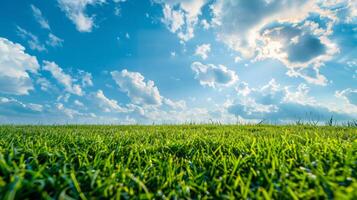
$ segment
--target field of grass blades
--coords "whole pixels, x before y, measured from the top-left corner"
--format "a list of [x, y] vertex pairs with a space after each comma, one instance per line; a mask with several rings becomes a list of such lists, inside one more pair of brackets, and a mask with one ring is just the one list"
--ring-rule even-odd
[[0, 199], [207, 199], [357, 199], [357, 128], [309, 126], [235, 125], [225, 126], [211, 125], [145, 126], [0, 126]]

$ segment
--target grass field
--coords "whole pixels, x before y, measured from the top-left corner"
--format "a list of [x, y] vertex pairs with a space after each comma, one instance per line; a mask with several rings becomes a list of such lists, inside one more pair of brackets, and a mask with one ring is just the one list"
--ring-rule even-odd
[[357, 129], [344, 127], [286, 126], [253, 125], [247, 126], [183, 125], [181, 126], [0, 126], [0, 199], [154, 199], [310, 199], [357, 199]]

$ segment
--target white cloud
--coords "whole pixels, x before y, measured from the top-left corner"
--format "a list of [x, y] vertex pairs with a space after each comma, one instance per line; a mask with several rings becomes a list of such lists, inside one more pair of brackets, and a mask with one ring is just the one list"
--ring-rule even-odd
[[121, 90], [127, 94], [133, 103], [143, 105], [153, 105], [157, 106], [162, 104], [162, 97], [159, 92], [158, 88], [155, 85], [153, 81], [149, 80], [145, 83], [144, 76], [137, 72], [130, 72], [125, 69], [120, 72], [116, 71], [111, 72], [112, 77]]
[[94, 16], [88, 16], [85, 11], [86, 11], [87, 6], [93, 6], [97, 4], [102, 4], [106, 2], [106, 0], [57, 0], [61, 9], [67, 16], [76, 26], [77, 30], [81, 32], [91, 32], [94, 25], [95, 25], [94, 20]]
[[67, 92], [77, 95], [82, 96], [84, 92], [83, 92], [81, 87], [80, 86], [80, 85], [74, 83], [74, 79], [69, 75], [63, 72], [63, 69], [59, 67], [56, 63], [47, 61], [44, 61], [43, 64], [43, 70], [49, 71], [54, 78], [64, 87]]
[[[93, 113], [83, 113], [75, 109], [66, 107], [67, 106], [61, 103], [57, 103], [54, 105], [56, 110], [53, 110], [52, 105], [50, 109], [51, 109], [47, 115], [50, 118], [47, 120], [53, 120], [53, 117], [56, 122], [61, 121], [64, 123], [68, 124], [68, 118], [71, 120], [70, 123], [90, 123], [90, 121], [95, 122], [95, 119], [98, 117]], [[67, 117], [63, 119], [63, 115]], [[58, 117], [60, 118], [55, 118]]]
[[83, 71], [84, 70], [79, 70], [79, 77], [80, 75], [79, 79], [80, 77], [82, 87], [84, 87], [93, 86], [92, 75], [91, 73]]
[[182, 100], [178, 101], [174, 101], [170, 99], [166, 98], [164, 98], [163, 102], [171, 108], [175, 110], [182, 110], [186, 109], [186, 102]]
[[207, 30], [211, 28], [211, 26], [209, 22], [205, 19], [204, 18], [201, 22], [201, 24], [205, 30]]
[[248, 85], [248, 83], [244, 82], [240, 82], [242, 83], [239, 83], [237, 87], [235, 89], [238, 94], [244, 96], [248, 96], [250, 94], [251, 90]]
[[22, 39], [26, 40], [29, 46], [32, 50], [36, 50], [41, 52], [42, 51], [46, 51], [46, 47], [39, 41], [38, 37], [30, 32], [29, 32], [22, 28], [18, 26], [17, 27], [17, 32], [18, 34]]
[[71, 119], [72, 119], [77, 115], [81, 115], [81, 113], [79, 111], [65, 107], [64, 104], [60, 103], [58, 103], [55, 105], [57, 110], [65, 115]]
[[294, 92], [290, 91], [288, 88], [284, 88], [285, 90], [285, 95], [283, 99], [284, 102], [290, 102], [297, 103], [303, 105], [312, 105], [317, 104], [316, 100], [312, 97], [308, 96], [308, 95], [310, 91], [309, 87], [305, 84], [299, 84]]
[[40, 85], [40, 89], [43, 91], [48, 91], [53, 88], [53, 87], [50, 82], [50, 80], [49, 82], [46, 78], [40, 77], [42, 78], [38, 78], [36, 81], [37, 84]]
[[10, 41], [5, 38], [0, 38], [0, 92], [8, 94], [21, 95], [27, 95], [30, 91], [34, 89], [30, 75], [30, 73], [36, 74], [38, 72], [39, 66], [37, 58], [26, 53], [25, 52], [25, 48], [21, 45]]
[[[47, 29], [49, 31], [48, 38], [46, 42], [46, 45], [53, 47], [61, 47], [64, 40], [51, 33], [51, 29], [48, 21], [43, 15], [40, 9], [35, 6], [31, 4], [30, 6], [33, 13], [33, 16], [43, 29]], [[18, 31], [18, 34], [23, 38], [28, 40], [29, 38], [29, 44], [31, 48], [39, 51], [43, 51], [46, 50], [45, 46], [39, 42], [39, 41], [38, 37], [20, 27], [17, 27]]]
[[340, 91], [336, 91], [335, 95], [336, 97], [344, 99], [344, 100], [350, 104], [355, 105], [357, 108], [357, 89], [347, 88], [347, 89]]
[[70, 93], [66, 93], [62, 95], [59, 95], [56, 100], [57, 102], [61, 102], [62, 101], [66, 103], [68, 103], [69, 99], [70, 99], [71, 95]]
[[211, 49], [211, 45], [209, 44], [201, 44], [203, 45], [199, 45], [196, 47], [195, 54], [195, 55], [199, 56], [204, 60], [208, 58], [208, 54], [210, 53]]
[[237, 63], [243, 60], [242, 59], [240, 56], [236, 56], [234, 59], [235, 63]]
[[[121, 9], [119, 5], [116, 5], [114, 8], [114, 13], [116, 16], [120, 16], [121, 14]], [[113, 0], [114, 2], [118, 4], [121, 3], [126, 2], [126, 0]]]
[[221, 65], [216, 66], [212, 64], [205, 65], [199, 62], [196, 62], [192, 63], [191, 68], [195, 73], [195, 78], [199, 80], [201, 85], [215, 88], [223, 86], [227, 87], [232, 85], [238, 81], [238, 77], [236, 73], [234, 71], [230, 70], [225, 66]]
[[62, 45], [64, 40], [51, 33], [49, 33], [48, 36], [48, 40], [46, 42], [47, 45], [54, 47], [62, 47]]
[[31, 4], [30, 6], [33, 13], [33, 15], [36, 20], [40, 25], [42, 28], [50, 30], [51, 29], [48, 21], [43, 15], [40, 9], [35, 6]]
[[92, 95], [94, 98], [96, 104], [105, 112], [125, 112], [128, 111], [117, 104], [119, 103], [115, 100], [110, 99], [105, 96], [102, 90], [98, 90], [95, 94]]
[[357, 59], [353, 59], [353, 60], [348, 61], [345, 63], [349, 66], [347, 67], [354, 68], [356, 67], [357, 69]]
[[179, 38], [183, 41], [188, 41], [194, 37], [194, 29], [198, 22], [198, 18], [201, 14], [201, 8], [206, 4], [207, 0], [154, 0], [155, 2], [164, 4], [163, 9], [164, 16], [162, 21], [168, 28], [171, 32], [176, 33]]
[[85, 106], [81, 101], [77, 100], [75, 100], [74, 103], [75, 105], [81, 107], [85, 107]]
[[170, 6], [169, 5], [165, 5], [163, 10], [164, 16], [163, 22], [167, 25], [170, 31], [174, 33], [180, 29], [185, 23], [184, 18], [184, 14], [182, 11], [178, 11], [172, 10]]

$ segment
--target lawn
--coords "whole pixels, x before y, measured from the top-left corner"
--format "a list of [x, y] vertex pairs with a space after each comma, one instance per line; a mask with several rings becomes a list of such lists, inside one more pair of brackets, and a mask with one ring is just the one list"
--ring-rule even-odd
[[0, 199], [191, 199], [353, 199], [357, 199], [357, 128], [339, 127], [250, 125], [244, 126], [194, 125], [182, 125], [180, 126], [0, 126]]

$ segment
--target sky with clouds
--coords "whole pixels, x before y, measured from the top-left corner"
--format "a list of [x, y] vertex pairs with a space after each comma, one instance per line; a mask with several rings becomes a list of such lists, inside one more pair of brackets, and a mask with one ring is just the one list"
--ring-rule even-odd
[[23, 124], [54, 124], [79, 123], [112, 124], [208, 123], [213, 122], [227, 123], [268, 121], [274, 123], [289, 123], [301, 120], [314, 120], [327, 121], [332, 115], [335, 120], [345, 121], [357, 119], [357, 1], [353, 0], [140, 0], [51, 0], [47, 1], [31, 0], [5, 0], [0, 3], [0, 123]]

